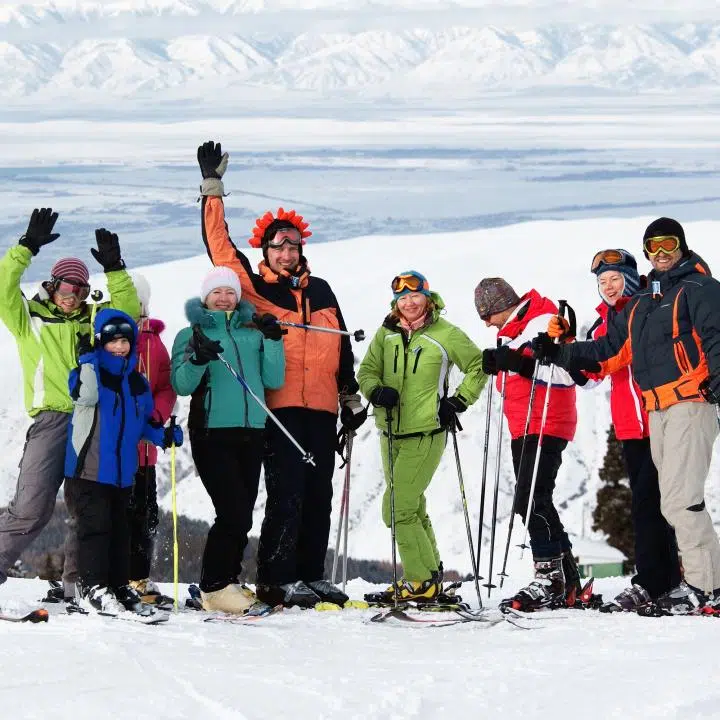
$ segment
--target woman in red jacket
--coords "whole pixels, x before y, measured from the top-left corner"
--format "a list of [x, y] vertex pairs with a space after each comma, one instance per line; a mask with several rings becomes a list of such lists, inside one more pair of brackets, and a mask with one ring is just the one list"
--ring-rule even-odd
[[[141, 442], [138, 447], [139, 462], [129, 508], [129, 519], [131, 540], [130, 584], [147, 603], [160, 602], [162, 597], [156, 585], [149, 580], [153, 549], [153, 543], [158, 525], [158, 510], [155, 466], [157, 459], [157, 448], [145, 442]], [[154, 419], [163, 425], [168, 421], [176, 401], [176, 394], [170, 382], [170, 360], [168, 352], [160, 336], [166, 325], [160, 320], [149, 317], [150, 286], [143, 276], [133, 272], [132, 277], [140, 300], [141, 310], [137, 348], [138, 358], [138, 369], [148, 381], [154, 402]]]
[[[631, 610], [667, 592], [678, 585], [681, 579], [677, 547], [673, 531], [661, 513], [658, 475], [651, 456], [648, 419], [641, 392], [633, 377], [631, 367], [621, 355], [629, 349], [629, 344], [619, 355], [601, 364], [601, 373], [589, 377], [599, 381], [606, 377], [611, 379], [611, 415], [616, 437], [621, 442], [632, 495], [631, 516], [634, 531], [636, 574], [632, 577], [631, 586], [621, 592], [613, 602], [607, 603], [600, 609], [606, 611]], [[597, 308], [599, 317], [588, 332], [586, 340], [593, 340], [606, 335], [609, 318], [619, 313], [641, 286], [635, 258], [627, 251], [620, 249], [608, 249], [596, 253], [591, 264], [591, 272], [597, 277], [598, 289], [602, 302]]]

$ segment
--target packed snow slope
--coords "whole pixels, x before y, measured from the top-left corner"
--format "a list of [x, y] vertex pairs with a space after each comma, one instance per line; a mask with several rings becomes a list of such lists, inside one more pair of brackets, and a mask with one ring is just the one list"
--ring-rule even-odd
[[[0, 700], [6, 717], [15, 720], [95, 720], [109, 716], [117, 720], [279, 720], [425, 720], [430, 717], [457, 720], [546, 720], [557, 717], [687, 719], [719, 717], [717, 684], [713, 676], [720, 639], [720, 622], [714, 618], [688, 617], [652, 619], [629, 615], [604, 615], [591, 611], [564, 611], [537, 622], [538, 628], [526, 631], [504, 624], [489, 629], [477, 623], [444, 628], [421, 628], [363, 624], [374, 611], [317, 612], [292, 609], [251, 625], [235, 626], [203, 623], [198, 614], [173, 617], [164, 625], [149, 627], [99, 617], [53, 616], [48, 624], [32, 626], [0, 623]], [[40, 580], [11, 580], [0, 589], [0, 602], [19, 606], [42, 595], [46, 586]], [[603, 580], [597, 586], [610, 597], [622, 587], [622, 580]], [[358, 580], [349, 584], [350, 593], [358, 597], [368, 587]]]
[[[473, 290], [482, 277], [503, 275], [521, 294], [532, 288], [554, 299], [566, 298], [576, 309], [579, 326], [587, 328], [595, 319], [594, 307], [599, 303], [594, 277], [588, 270], [593, 253], [600, 248], [622, 246], [636, 253], [641, 271], [650, 269], [640, 250], [642, 234], [651, 216], [632, 219], [597, 219], [589, 221], [535, 222], [481, 231], [432, 235], [362, 237], [347, 241], [307, 245], [306, 252], [314, 273], [331, 281], [350, 330], [364, 329], [369, 340], [353, 344], [358, 362], [389, 308], [391, 277], [411, 267], [424, 273], [446, 302], [446, 318], [464, 329], [480, 348], [495, 346], [495, 333], [483, 326], [474, 309]], [[610, 420], [606, 383], [598, 389], [577, 391], [579, 423], [575, 441], [568, 446], [558, 479], [556, 497], [565, 524], [577, 536], [591, 536], [591, 520]], [[380, 499], [385, 486], [380, 463], [380, 439], [370, 419], [360, 430], [353, 453], [349, 553], [353, 558], [390, 558], [389, 533], [380, 520]], [[4, 392], [0, 411], [0, 505], [12, 497], [22, 448], [22, 440], [28, 421], [22, 406], [19, 365], [15, 344], [5, 329], [0, 329], [0, 362], [4, 370]], [[465, 572], [470, 568], [454, 458], [450, 444], [428, 493], [428, 506], [445, 564]], [[140, 268], [152, 285], [151, 313], [168, 323], [164, 339], [170, 347], [176, 333], [184, 326], [184, 300], [198, 293], [201, 279], [210, 266], [206, 255], [185, 260]], [[486, 393], [463, 417], [464, 431], [458, 436], [473, 529], [478, 527], [481, 469], [484, 444]], [[212, 505], [194, 470], [187, 445], [178, 452], [178, 508], [182, 514], [210, 521], [213, 516]], [[720, 265], [716, 222], [698, 222], [686, 224], [687, 242], [713, 266]], [[499, 507], [499, 541], [503, 541], [514, 485], [507, 432], [503, 439]], [[715, 464], [708, 485], [707, 504], [716, 521], [720, 522], [720, 495]], [[161, 504], [169, 510], [169, 458], [161, 455], [158, 466]], [[250, 228], [231, 224], [231, 233], [255, 263], [262, 256], [244, 243]], [[254, 519], [254, 534], [259, 532], [266, 497], [262, 488]], [[493, 411], [489, 467], [494, 468], [497, 407]], [[337, 510], [344, 471], [337, 470], [335, 506]], [[188, 403], [185, 397], [178, 404], [180, 422], [185, 423]], [[527, 576], [530, 562], [527, 555], [517, 569]], [[482, 549], [482, 566], [487, 566], [487, 544]], [[512, 550], [511, 567], [518, 563], [517, 550]], [[102, 288], [102, 275], [91, 278]], [[455, 370], [451, 379], [455, 385], [458, 377]], [[492, 500], [488, 490], [486, 509]], [[132, 256], [125, 258], [132, 268]]]

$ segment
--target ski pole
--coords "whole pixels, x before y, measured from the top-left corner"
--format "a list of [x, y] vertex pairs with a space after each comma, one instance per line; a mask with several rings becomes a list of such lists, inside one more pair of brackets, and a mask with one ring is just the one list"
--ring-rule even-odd
[[481, 494], [479, 514], [479, 520], [476, 564], [474, 567], [474, 573], [477, 580], [482, 579], [480, 575], [480, 564], [484, 517], [484, 512], [486, 488], [489, 449], [490, 429], [490, 425], [492, 406], [492, 402], [494, 387], [494, 377], [488, 387], [487, 405], [486, 410], [486, 420], [482, 468], [481, 489]]
[[[171, 445], [171, 493], [173, 528], [173, 574], [174, 596], [174, 610], [177, 614], [179, 610], [179, 554], [178, 537], [177, 514], [176, 479], [176, 447], [174, 439]], [[170, 425], [171, 429], [176, 426], [176, 416], [172, 414]]]
[[364, 330], [348, 331], [339, 329], [289, 322], [291, 321], [275, 320], [278, 325], [313, 331], [323, 332], [353, 337], [356, 342], [365, 341], [365, 335]]
[[[346, 451], [346, 466], [348, 470], [346, 470], [340, 506], [339, 515], [331, 577], [331, 583], [335, 585], [337, 574], [338, 562], [341, 534], [346, 514], [347, 495], [349, 491], [349, 463], [352, 448], [353, 430], [347, 434]], [[346, 550], [346, 542], [345, 544], [345, 552]]]
[[354, 432], [348, 433], [347, 450], [347, 461], [345, 481], [347, 489], [345, 496], [345, 519], [343, 545], [343, 575], [342, 590], [345, 592], [347, 581], [348, 547], [349, 520], [350, 498], [350, 481], [351, 461]]
[[476, 558], [467, 504], [462, 470], [457, 439], [457, 429], [454, 420], [451, 424], [451, 429], [459, 486], [461, 500], [463, 511], [468, 543], [472, 566], [474, 570], [474, 583], [479, 606], [479, 610], [483, 608], [477, 570], [479, 565], [476, 561]]
[[495, 480], [494, 484], [492, 508], [490, 551], [488, 575], [488, 583], [484, 585], [488, 588], [488, 598], [490, 597], [491, 591], [496, 585], [492, 584], [492, 575], [494, 560], [495, 541], [497, 521], [497, 512], [501, 464], [501, 456], [503, 425], [503, 418], [505, 398], [505, 392], [507, 373], [503, 373], [501, 384], [501, 397], [498, 428], [496, 451]]
[[504, 552], [503, 563], [501, 571], [498, 575], [501, 578], [500, 585], [501, 589], [507, 576], [506, 571], [517, 503], [519, 481], [524, 465], [527, 441], [530, 428], [539, 368], [539, 362], [536, 362], [531, 383], [531, 388], [522, 444], [518, 466], [509, 522], [508, 533]]
[[233, 376], [242, 386], [245, 390], [258, 404], [267, 414], [288, 439], [296, 448], [301, 453], [303, 462], [311, 465], [316, 466], [314, 458], [312, 454], [305, 451], [302, 447], [275, 415], [267, 406], [265, 402], [254, 393], [243, 377], [238, 374], [222, 354], [218, 354], [218, 358]]
[[103, 298], [103, 294], [101, 290], [98, 289], [93, 291], [90, 296], [93, 301], [93, 304], [91, 308], [90, 327], [90, 334], [91, 346], [95, 346], [95, 337], [94, 324], [95, 318], [97, 311], [97, 305]]
[[393, 464], [392, 418], [392, 414], [391, 409], [387, 408], [387, 435], [388, 441], [387, 445], [388, 457], [388, 479], [390, 499], [390, 516], [392, 549], [393, 583], [393, 596], [394, 610], [398, 611], [398, 591], [397, 568], [396, 538], [395, 515], [394, 469]]
[[[521, 552], [520, 557], [523, 558], [524, 550], [528, 547], [526, 543], [528, 532], [528, 524], [532, 510], [542, 448], [552, 387], [552, 383], [555, 369], [555, 365], [551, 363], [549, 370], [549, 378], [547, 383], [538, 437], [528, 501], [524, 523], [524, 531], [522, 543], [520, 544]], [[567, 306], [567, 302], [560, 299], [559, 304], [558, 316], [563, 319]], [[559, 344], [561, 338], [556, 338], [556, 343]]]

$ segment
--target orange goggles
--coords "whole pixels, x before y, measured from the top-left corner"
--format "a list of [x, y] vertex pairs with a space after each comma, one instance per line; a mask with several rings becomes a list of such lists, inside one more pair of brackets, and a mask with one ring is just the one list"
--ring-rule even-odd
[[680, 241], [679, 237], [672, 235], [666, 235], [662, 236], [659, 236], [647, 238], [644, 242], [644, 248], [648, 256], [655, 257], [658, 253], [662, 252], [666, 254], [671, 254], [679, 249], [680, 245]]
[[609, 249], [597, 252], [591, 263], [591, 272], [594, 272], [600, 265], [611, 265], [628, 264], [635, 268], [636, 266], [634, 259], [630, 262], [629, 254], [621, 250], [615, 249]]
[[406, 290], [410, 292], [421, 292], [424, 290], [429, 290], [429, 285], [425, 279], [413, 274], [396, 276], [392, 281], [391, 288], [394, 294], [400, 293]]

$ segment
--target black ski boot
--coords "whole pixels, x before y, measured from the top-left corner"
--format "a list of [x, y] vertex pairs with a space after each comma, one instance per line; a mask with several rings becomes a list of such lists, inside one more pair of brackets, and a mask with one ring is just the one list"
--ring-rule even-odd
[[50, 587], [47, 592], [46, 596], [42, 600], [43, 603], [59, 603], [66, 602], [69, 598], [65, 598], [64, 586], [60, 582], [51, 580], [49, 581]]
[[600, 612], [606, 613], [619, 612], [629, 612], [638, 611], [639, 608], [652, 602], [651, 598], [647, 591], [640, 585], [634, 584], [625, 589], [615, 597], [613, 601], [606, 602], [599, 608]]
[[562, 564], [562, 556], [551, 558], [534, 560], [535, 574], [535, 579], [515, 595], [502, 601], [499, 605], [500, 610], [516, 610], [530, 612], [543, 608], [555, 608], [565, 606], [565, 581]]
[[579, 568], [571, 550], [565, 550], [562, 556], [562, 568], [565, 580], [565, 588], [566, 604], [573, 607], [583, 590]]
[[296, 606], [304, 608], [313, 608], [321, 599], [316, 593], [302, 581], [295, 581], [297, 582], [280, 585], [256, 585], [256, 595], [258, 599], [272, 607], [279, 605], [290, 607]]
[[124, 608], [126, 610], [133, 612], [137, 612], [141, 611], [144, 605], [140, 596], [129, 584], [112, 588], [117, 600]]
[[349, 600], [349, 596], [343, 592], [336, 586], [326, 580], [317, 580], [304, 583], [319, 597], [322, 602], [329, 602], [343, 607], [345, 603]]
[[[649, 617], [701, 614], [703, 608], [708, 604], [709, 596], [699, 589], [682, 581], [677, 587], [662, 595], [654, 601], [638, 607], [636, 611], [638, 615]], [[718, 591], [713, 594], [717, 595]]]

